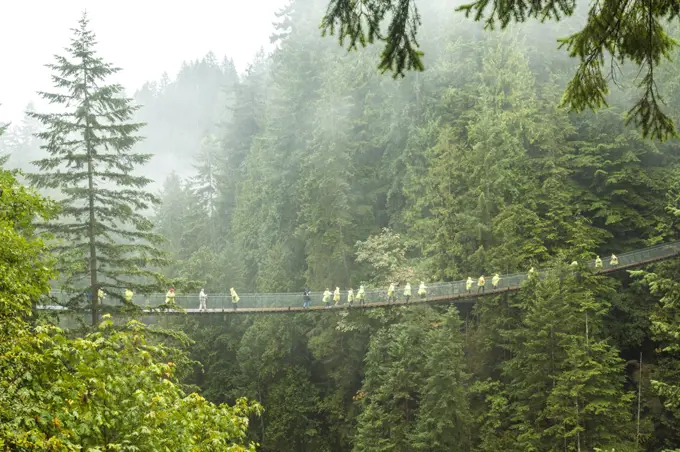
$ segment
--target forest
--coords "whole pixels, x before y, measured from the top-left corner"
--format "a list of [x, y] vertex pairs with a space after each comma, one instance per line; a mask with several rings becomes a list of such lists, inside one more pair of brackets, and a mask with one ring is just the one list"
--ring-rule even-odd
[[[96, 53], [96, 40], [85, 15], [76, 26], [68, 54], [51, 63], [55, 92], [40, 94], [48, 103], [62, 105], [68, 114], [48, 113], [28, 104], [24, 121], [3, 127], [0, 150], [0, 450], [81, 450], [284, 451], [655, 452], [680, 450], [680, 262], [677, 258], [603, 276], [568, 264], [680, 239], [680, 145], [676, 139], [661, 140], [625, 116], [640, 101], [639, 67], [622, 63], [602, 109], [573, 112], [559, 104], [580, 63], [554, 43], [582, 27], [587, 10], [558, 22], [522, 24], [493, 31], [438, 2], [418, 3], [423, 23], [417, 38], [425, 69], [393, 78], [378, 69], [383, 49], [373, 45], [350, 52], [318, 30], [329, 0], [293, 0], [278, 14], [273, 51], [260, 53], [241, 74], [230, 57], [209, 53], [184, 63], [178, 73], [149, 81], [128, 99], [121, 86], [104, 82], [119, 69]], [[543, 278], [527, 281], [520, 292], [481, 297], [475, 303], [401, 306], [274, 315], [240, 314], [158, 316], [149, 322], [123, 294], [129, 288], [139, 297], [175, 287], [180, 295], [229, 293], [292, 293], [338, 287], [386, 288], [391, 282], [431, 283], [526, 271], [532, 267], [554, 269]], [[680, 120], [679, 50], [671, 51], [672, 61], [655, 68], [655, 82], [669, 119]], [[35, 309], [53, 289], [70, 294], [65, 307], [93, 316], [78, 326], [63, 326], [64, 316]], [[107, 311], [97, 301], [98, 291], [121, 306]], [[680, 29], [671, 23], [667, 33], [680, 39]], [[85, 84], [72, 77], [85, 70]]]

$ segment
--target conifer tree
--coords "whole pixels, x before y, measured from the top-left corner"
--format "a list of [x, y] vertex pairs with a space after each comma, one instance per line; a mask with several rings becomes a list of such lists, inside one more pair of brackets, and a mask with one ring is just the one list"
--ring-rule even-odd
[[623, 390], [623, 361], [618, 355], [618, 350], [607, 342], [602, 333], [602, 318], [609, 308], [601, 297], [606, 293], [608, 285], [605, 278], [583, 274], [579, 275], [564, 267], [559, 274], [551, 274], [542, 281], [529, 281], [519, 296], [519, 306], [523, 311], [522, 326], [501, 333], [505, 338], [505, 347], [513, 356], [502, 364], [504, 376], [511, 394], [513, 430], [517, 432], [516, 440], [523, 450], [593, 450], [598, 447], [619, 450], [630, 450], [633, 428], [629, 421], [632, 395]]
[[190, 253], [204, 244], [214, 249], [217, 247], [218, 228], [217, 217], [217, 203], [220, 162], [219, 153], [219, 141], [212, 135], [208, 135], [202, 140], [202, 144], [194, 165], [197, 173], [189, 182], [187, 189], [195, 202], [190, 206], [189, 225], [186, 235], [191, 247]]
[[133, 152], [132, 147], [143, 138], [137, 134], [144, 124], [130, 122], [136, 108], [123, 94], [123, 87], [117, 84], [106, 84], [107, 78], [121, 70], [97, 56], [95, 34], [88, 28], [88, 18], [84, 12], [64, 56], [55, 56], [56, 61], [48, 66], [53, 72], [52, 81], [59, 92], [39, 92], [50, 103], [63, 107], [60, 113], [44, 113], [30, 112], [29, 116], [38, 120], [46, 129], [37, 135], [46, 143], [41, 147], [50, 156], [34, 162], [40, 172], [28, 176], [38, 188], [60, 188], [63, 195], [61, 214], [58, 221], [44, 225], [56, 238], [65, 240], [56, 246], [65, 280], [64, 287], [76, 294], [70, 301], [74, 308], [89, 290], [93, 324], [97, 323], [99, 307], [97, 293], [101, 289], [112, 298], [122, 300], [122, 293], [127, 287], [136, 292], [148, 292], [158, 288], [159, 277], [147, 268], [166, 264], [165, 256], [157, 247], [163, 239], [152, 231], [152, 223], [142, 214], [159, 201], [144, 189], [152, 180], [134, 174], [135, 169], [147, 162], [152, 156]]

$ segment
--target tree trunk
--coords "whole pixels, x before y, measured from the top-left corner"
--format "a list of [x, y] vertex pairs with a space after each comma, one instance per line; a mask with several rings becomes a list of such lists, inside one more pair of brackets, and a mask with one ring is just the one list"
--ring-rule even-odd
[[85, 115], [85, 123], [84, 138], [88, 160], [87, 168], [88, 172], [88, 198], [89, 220], [88, 235], [90, 255], [91, 300], [92, 320], [92, 325], [97, 326], [99, 319], [98, 311], [99, 307], [99, 301], [98, 296], [99, 290], [99, 286], [97, 278], [97, 262], [95, 240], [95, 222], [94, 199], [94, 184], [93, 175], [94, 169], [92, 161], [92, 151], [89, 134], [90, 132], [88, 111], [89, 113], [89, 104], [87, 90], [84, 98]]

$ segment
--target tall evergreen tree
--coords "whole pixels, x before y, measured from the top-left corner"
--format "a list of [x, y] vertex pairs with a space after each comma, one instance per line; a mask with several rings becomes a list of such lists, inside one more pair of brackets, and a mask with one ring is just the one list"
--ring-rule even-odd
[[134, 169], [148, 161], [151, 155], [131, 152], [133, 145], [142, 139], [137, 133], [144, 125], [130, 120], [136, 108], [129, 99], [122, 96], [123, 87], [117, 84], [106, 84], [107, 78], [121, 70], [97, 56], [95, 34], [88, 28], [88, 17], [84, 13], [64, 56], [56, 56], [56, 62], [47, 66], [53, 71], [52, 80], [59, 93], [39, 92], [46, 101], [64, 107], [60, 113], [28, 113], [46, 128], [37, 136], [46, 142], [42, 147], [50, 156], [34, 162], [41, 172], [28, 176], [38, 188], [60, 188], [63, 194], [62, 211], [59, 220], [44, 226], [62, 240], [56, 247], [65, 277], [64, 286], [75, 294], [73, 305], [89, 290], [91, 300], [93, 325], [98, 322], [98, 294], [99, 289], [122, 301], [121, 292], [127, 288], [146, 293], [158, 287], [159, 276], [148, 269], [149, 265], [157, 267], [166, 263], [165, 256], [157, 247], [163, 239], [152, 231], [152, 224], [142, 213], [158, 202], [156, 197], [144, 190], [150, 179], [133, 175]]

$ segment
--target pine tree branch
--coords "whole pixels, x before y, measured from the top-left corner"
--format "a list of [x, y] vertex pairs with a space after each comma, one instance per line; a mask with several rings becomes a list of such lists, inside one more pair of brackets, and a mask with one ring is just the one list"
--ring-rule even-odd
[[[609, 77], [614, 79], [613, 70], [615, 61], [619, 64], [629, 61], [646, 69], [647, 74], [641, 81], [642, 96], [628, 114], [627, 123], [633, 122], [642, 129], [643, 136], [663, 140], [677, 136], [674, 123], [661, 109], [662, 102], [655, 84], [653, 68], [668, 59], [677, 42], [668, 35], [660, 23], [669, 23], [680, 17], [680, 3], [676, 0], [598, 0], [590, 9], [587, 22], [581, 31], [559, 41], [572, 57], [580, 58], [580, 63], [564, 94], [562, 104], [575, 111], [600, 108], [607, 105], [608, 81], [603, 72], [604, 59], [607, 54], [611, 60]], [[409, 70], [424, 70], [415, 36], [421, 23], [415, 5], [417, 0], [330, 0], [321, 24], [322, 35], [338, 33], [341, 46], [348, 40], [348, 50], [355, 50], [359, 42], [363, 47], [377, 40], [384, 42], [379, 68], [383, 71], [392, 71], [395, 77], [402, 76]], [[477, 21], [483, 21], [486, 29], [493, 30], [498, 23], [502, 29], [514, 22], [520, 23], [530, 19], [558, 21], [573, 14], [576, 4], [575, 0], [477, 0], [456, 8]], [[380, 25], [388, 20], [387, 34], [383, 36], [380, 31]]]

